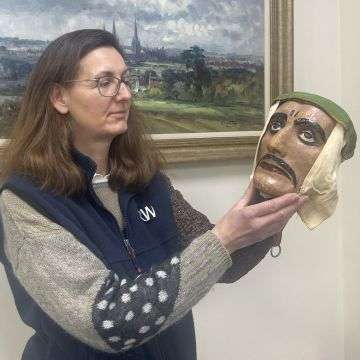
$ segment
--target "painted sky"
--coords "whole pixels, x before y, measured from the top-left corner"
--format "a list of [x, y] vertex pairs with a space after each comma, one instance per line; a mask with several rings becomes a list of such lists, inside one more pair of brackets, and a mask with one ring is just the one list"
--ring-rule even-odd
[[83, 28], [102, 28], [104, 23], [108, 31], [112, 28], [112, 19], [115, 19], [118, 34], [122, 43], [126, 45], [130, 43], [133, 34], [134, 18], [138, 19], [139, 36], [143, 46], [174, 48], [184, 49], [196, 44], [209, 51], [244, 54], [263, 55], [264, 51], [264, 0], [0, 0], [0, 36], [5, 36], [31, 39], [50, 40], [66, 32]]

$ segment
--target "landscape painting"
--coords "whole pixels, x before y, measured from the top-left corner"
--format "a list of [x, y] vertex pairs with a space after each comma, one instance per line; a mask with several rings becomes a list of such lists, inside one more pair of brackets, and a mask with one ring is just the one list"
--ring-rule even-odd
[[112, 0], [83, 0], [70, 2], [66, 0], [1, 0], [0, 8], [0, 138], [6, 138], [10, 127], [16, 116], [28, 76], [42, 52], [49, 42], [64, 33], [83, 28], [96, 28], [108, 30], [118, 37], [126, 55], [126, 61], [131, 68], [132, 78], [132, 90], [135, 104], [143, 113], [147, 131], [152, 134], [165, 134], [250, 131], [262, 129], [264, 120], [264, 0], [258, 0]]

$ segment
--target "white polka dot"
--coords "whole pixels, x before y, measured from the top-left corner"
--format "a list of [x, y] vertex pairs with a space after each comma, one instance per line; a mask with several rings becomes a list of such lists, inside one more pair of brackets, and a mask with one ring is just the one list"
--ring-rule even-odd
[[105, 310], [108, 304], [108, 301], [104, 300], [103, 300], [97, 304], [97, 308], [101, 310]]
[[129, 339], [125, 341], [124, 344], [125, 346], [134, 344], [135, 342], [136, 344], [136, 339]]
[[108, 287], [110, 283], [110, 280], [107, 280], [105, 284], [106, 287]]
[[151, 286], [149, 287], [153, 286], [154, 282], [153, 278], [147, 278], [145, 282], [147, 286]]
[[159, 302], [164, 302], [168, 299], [168, 295], [166, 291], [162, 290], [160, 290], [158, 296]]
[[126, 303], [130, 301], [131, 301], [131, 295], [128, 293], [124, 293], [121, 298], [122, 302]]
[[121, 283], [119, 284], [122, 285], [123, 285], [127, 283], [127, 280], [126, 279], [122, 279]]
[[131, 288], [130, 286], [130, 291], [132, 292], [136, 292], [138, 289], [138, 287], [136, 283], [135, 286], [134, 284]]
[[114, 279], [115, 281], [119, 281], [119, 278], [117, 274], [114, 274]]
[[107, 320], [103, 321], [103, 328], [105, 329], [109, 329], [114, 327], [114, 322], [110, 320]]
[[125, 319], [127, 321], [129, 321], [133, 319], [134, 317], [134, 312], [132, 311], [130, 311], [126, 314]]
[[164, 271], [157, 271], [156, 274], [158, 278], [163, 278], [164, 280], [167, 276], [166, 272]]
[[127, 345], [129, 346], [125, 346], [120, 349], [122, 350], [128, 350], [132, 348], [134, 346], [132, 345]]
[[142, 309], [144, 313], [148, 313], [151, 312], [152, 306], [152, 304], [150, 303], [146, 303], [142, 308]]
[[156, 325], [161, 325], [165, 320], [165, 316], [162, 316], [158, 318], [155, 322]]
[[112, 292], [114, 289], [113, 287], [112, 287], [108, 289], [105, 294], [106, 295]]
[[117, 303], [114, 302], [110, 303], [109, 308], [109, 310], [115, 309], [113, 308], [117, 305], [115, 304]]
[[150, 330], [150, 327], [148, 326], [144, 326], [140, 328], [139, 332], [140, 334], [144, 334]]
[[174, 265], [178, 264], [180, 261], [178, 257], [173, 257], [171, 260], [171, 264]]
[[117, 342], [121, 340], [121, 338], [117, 336], [113, 336], [107, 339], [111, 342]]

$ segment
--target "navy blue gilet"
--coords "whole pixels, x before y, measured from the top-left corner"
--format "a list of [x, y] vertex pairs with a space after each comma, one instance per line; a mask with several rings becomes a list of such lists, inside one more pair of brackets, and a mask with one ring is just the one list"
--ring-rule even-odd
[[[120, 230], [116, 220], [112, 214], [105, 209], [92, 188], [92, 179], [97, 166], [90, 158], [75, 150], [73, 154], [74, 160], [85, 173], [87, 181], [86, 191], [80, 196], [67, 197], [56, 195], [49, 191], [43, 191], [25, 176], [13, 175], [3, 184], [0, 190], [9, 189], [33, 206], [39, 212], [63, 227], [71, 233], [103, 262], [107, 268], [113, 270], [121, 276], [127, 276], [134, 278], [139, 274], [136, 266], [146, 272], [153, 266], [163, 262], [181, 249], [181, 243], [173, 215], [169, 190], [163, 176], [159, 173], [139, 192], [130, 192], [125, 189], [119, 189], [120, 206], [125, 223], [127, 236], [136, 254], [136, 265], [124, 245], [124, 234]], [[4, 253], [2, 235], [0, 235], [0, 259], [4, 266], [20, 317], [25, 323], [33, 328], [37, 332], [29, 339], [21, 360], [156, 360], [196, 360], [196, 346], [193, 319], [191, 311], [179, 321], [143, 345], [123, 353], [113, 354], [98, 351], [81, 342], [66, 332], [46, 314], [28, 294], [15, 277], [11, 266]], [[146, 223], [140, 218], [138, 210], [148, 205], [155, 207], [157, 216]]]

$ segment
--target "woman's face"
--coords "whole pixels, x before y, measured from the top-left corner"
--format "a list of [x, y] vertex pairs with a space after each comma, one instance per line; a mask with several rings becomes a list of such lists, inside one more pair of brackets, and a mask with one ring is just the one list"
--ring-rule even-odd
[[[114, 137], [127, 131], [127, 123], [131, 101], [131, 93], [128, 85], [121, 83], [118, 94], [112, 97], [105, 97], [100, 95], [96, 81], [82, 81], [80, 82], [72, 82], [70, 87], [66, 91], [66, 99], [68, 110], [74, 121], [73, 128], [74, 142], [93, 141], [111, 141]], [[123, 58], [115, 48], [111, 47], [100, 47], [90, 52], [80, 61], [78, 74], [74, 80], [95, 79], [105, 76], [113, 76], [119, 78], [124, 79], [129, 77], [128, 70]]]

